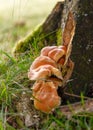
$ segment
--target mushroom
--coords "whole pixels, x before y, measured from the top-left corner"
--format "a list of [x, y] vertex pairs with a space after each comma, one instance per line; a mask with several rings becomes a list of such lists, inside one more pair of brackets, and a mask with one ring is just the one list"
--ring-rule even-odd
[[52, 50], [58, 47], [56, 46], [48, 46], [44, 47], [41, 51], [41, 55], [46, 56], [48, 56], [48, 53]]
[[63, 36], [63, 45], [61, 46], [50, 46], [44, 47], [41, 51], [41, 52], [40, 56], [36, 58], [34, 62], [32, 64], [28, 73], [28, 78], [31, 80], [36, 80], [35, 84], [34, 84], [32, 89], [33, 91], [34, 100], [34, 104], [35, 108], [43, 112], [48, 113], [52, 111], [52, 110], [60, 105], [61, 100], [59, 96], [58, 95], [57, 90], [59, 86], [64, 86], [69, 78], [70, 78], [71, 74], [73, 70], [74, 64], [70, 59], [69, 57], [70, 57], [72, 46], [72, 40], [74, 35], [75, 29], [75, 21], [72, 13], [70, 12], [69, 12], [67, 21], [64, 29]]
[[45, 82], [45, 81], [40, 80], [38, 81], [34, 84], [33, 89], [34, 103], [35, 108], [45, 113], [49, 113], [50, 112], [55, 108], [59, 106], [61, 102], [61, 100], [57, 93], [57, 89], [53, 82], [49, 81]]
[[48, 53], [48, 57], [50, 57], [52, 59], [56, 62], [58, 62], [58, 61], [65, 53], [65, 51], [63, 49], [57, 48], [52, 50]]
[[30, 68], [31, 69], [35, 69], [42, 65], [42, 66], [45, 65], [52, 65], [53, 67], [57, 67], [57, 64], [50, 58], [49, 57], [40, 55], [40, 56], [35, 59]]
[[59, 71], [60, 70], [50, 65], [43, 65], [45, 66], [41, 66], [36, 69], [32, 70], [29, 72], [28, 71], [28, 76], [30, 80], [36, 80], [45, 79], [53, 75], [57, 77], [62, 80], [63, 80], [61, 72]]
[[44, 47], [41, 51], [41, 55], [50, 57], [52, 59], [57, 62], [62, 56], [66, 54], [66, 50], [67, 50], [66, 46], [46, 46], [48, 47]]
[[64, 79], [62, 77], [62, 75], [60, 71], [57, 67], [56, 63], [51, 59], [48, 57], [44, 56], [40, 56], [37, 58], [36, 59], [32, 64], [30, 68], [30, 71], [28, 73], [28, 78], [31, 80], [38, 80], [47, 78], [53, 75], [54, 75], [60, 79]]

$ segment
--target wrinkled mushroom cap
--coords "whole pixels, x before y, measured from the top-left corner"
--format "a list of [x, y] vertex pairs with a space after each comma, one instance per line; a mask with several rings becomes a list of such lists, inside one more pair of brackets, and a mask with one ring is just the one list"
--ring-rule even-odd
[[34, 100], [34, 104], [35, 108], [43, 112], [48, 113], [50, 112], [55, 108], [59, 106], [61, 101], [60, 98], [57, 93], [57, 90], [54, 84], [52, 83], [54, 82], [51, 82], [39, 81], [35, 83], [33, 87], [33, 96], [35, 97]]
[[41, 51], [41, 55], [46, 56], [48, 56], [48, 53], [52, 50], [58, 47], [56, 46], [48, 46], [44, 47]]
[[57, 67], [55, 62], [51, 59], [48, 57], [44, 56], [40, 56], [37, 58], [36, 59], [32, 64], [30, 68], [30, 71], [28, 73], [28, 78], [31, 80], [35, 80], [44, 79], [50, 77], [52, 75], [54, 75], [60, 79], [64, 79], [62, 78], [62, 74]]
[[57, 67], [57, 64], [50, 58], [46, 56], [40, 56], [36, 58], [32, 64], [30, 68], [31, 70], [34, 69], [35, 69], [41, 66], [46, 65], [52, 65], [53, 67]]
[[63, 49], [57, 48], [52, 50], [48, 53], [48, 56], [56, 62], [58, 62], [58, 61], [65, 53], [65, 51]]
[[50, 57], [52, 59], [56, 62], [58, 62], [58, 61], [62, 56], [66, 54], [67, 47], [65, 46], [46, 46], [48, 47], [44, 47], [41, 51], [41, 55]]

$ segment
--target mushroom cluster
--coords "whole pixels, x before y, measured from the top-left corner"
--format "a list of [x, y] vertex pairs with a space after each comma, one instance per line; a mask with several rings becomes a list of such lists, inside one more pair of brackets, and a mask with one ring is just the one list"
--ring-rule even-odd
[[50, 46], [44, 47], [41, 51], [40, 56], [36, 58], [32, 64], [28, 73], [28, 78], [31, 80], [36, 80], [35, 84], [33, 85], [32, 89], [34, 100], [34, 104], [35, 108], [43, 112], [48, 113], [52, 111], [52, 110], [60, 105], [61, 101], [60, 97], [58, 95], [57, 90], [59, 86], [60, 86], [64, 87], [67, 81], [70, 77], [72, 73], [74, 65], [74, 63], [70, 60], [69, 56], [70, 57], [72, 45], [72, 40], [74, 35], [75, 29], [75, 21], [72, 13], [70, 12], [69, 12], [67, 21], [64, 29], [63, 36], [63, 45], [61, 46]]
[[28, 78], [31, 80], [36, 80], [36, 81], [32, 88], [34, 99], [34, 104], [35, 108], [43, 112], [48, 113], [52, 111], [52, 110], [60, 105], [61, 101], [60, 97], [58, 95], [57, 90], [59, 86], [62, 86], [64, 76], [62, 74], [62, 69], [64, 65], [65, 61], [66, 51], [66, 46], [47, 46], [42, 49], [41, 52], [40, 56], [35, 59], [30, 68], [30, 71], [28, 73]]

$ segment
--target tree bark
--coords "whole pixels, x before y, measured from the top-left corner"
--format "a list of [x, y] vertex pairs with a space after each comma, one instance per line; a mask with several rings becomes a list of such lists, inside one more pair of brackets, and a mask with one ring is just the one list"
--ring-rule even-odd
[[[76, 20], [77, 21], [76, 28], [75, 37], [74, 35], [73, 44], [72, 55], [71, 55], [73, 62], [74, 60], [75, 66], [72, 77], [73, 81], [70, 84], [71, 87], [68, 91], [72, 90], [74, 94], [76, 94], [80, 95], [81, 91], [82, 92], [87, 96], [93, 97], [93, 0], [79, 0], [78, 4], [75, 6], [77, 6], [77, 10], [75, 7], [73, 11], [75, 12]], [[73, 98], [73, 100], [71, 99], [72, 101], [75, 101], [77, 99]], [[68, 3], [72, 2], [71, 1], [66, 4], [69, 5]], [[67, 96], [66, 98], [68, 98]]]

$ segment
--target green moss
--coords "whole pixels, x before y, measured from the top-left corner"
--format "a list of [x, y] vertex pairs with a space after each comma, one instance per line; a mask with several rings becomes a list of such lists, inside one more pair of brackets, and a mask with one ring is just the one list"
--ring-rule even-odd
[[56, 33], [57, 41], [57, 45], [61, 45], [62, 43], [62, 29], [60, 27]]
[[17, 43], [16, 44], [13, 50], [13, 52], [14, 56], [18, 55], [20, 53], [24, 53], [25, 51], [29, 51], [33, 44], [33, 43], [37, 43], [36, 44], [40, 42], [40, 39], [42, 35], [41, 31], [42, 33], [42, 27], [40, 26], [34, 31], [32, 32], [34, 33], [28, 34], [30, 35], [26, 37], [22, 40]]
[[42, 29], [42, 25], [40, 25], [37, 29], [33, 31], [30, 35], [26, 37], [22, 40], [17, 43], [14, 48], [13, 51], [14, 56], [16, 56], [16, 57], [22, 54], [26, 54], [30, 52], [31, 52], [32, 55], [33, 51], [38, 53], [39, 52], [41, 51], [39, 50], [45, 46], [50, 45], [60, 45], [62, 42], [62, 32], [61, 28], [58, 29], [54, 31], [47, 33], [47, 34], [45, 33], [43, 27]]

